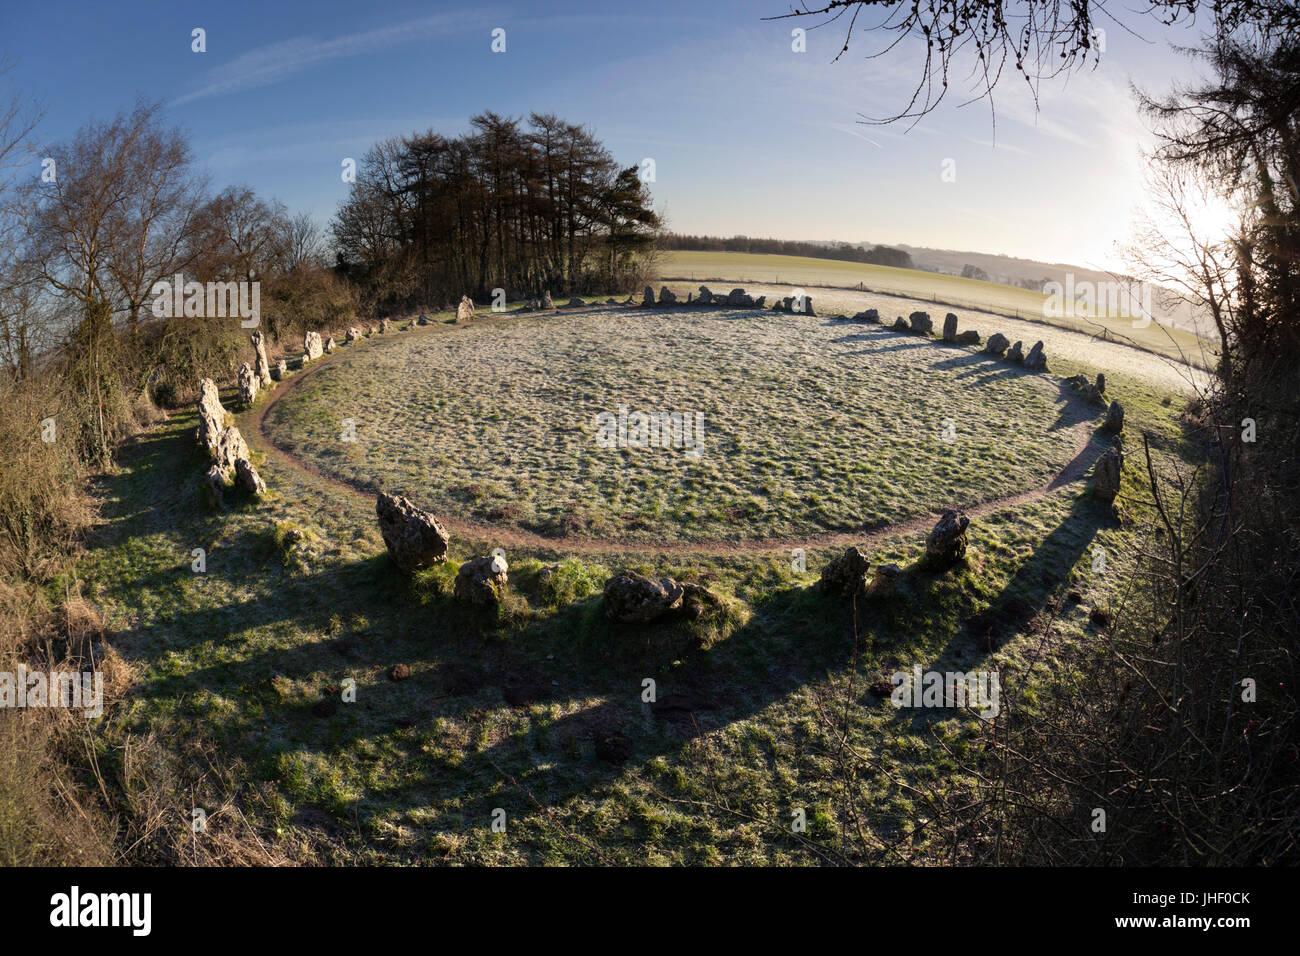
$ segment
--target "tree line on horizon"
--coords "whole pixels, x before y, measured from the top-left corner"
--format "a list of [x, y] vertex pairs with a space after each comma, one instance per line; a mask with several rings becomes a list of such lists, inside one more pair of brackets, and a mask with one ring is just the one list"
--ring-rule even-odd
[[915, 269], [910, 255], [906, 251], [878, 244], [870, 247], [843, 242], [821, 243], [806, 241], [751, 237], [740, 235], [727, 238], [701, 235], [669, 234], [660, 237], [659, 248], [665, 251], [703, 251], [737, 253], [787, 255]]

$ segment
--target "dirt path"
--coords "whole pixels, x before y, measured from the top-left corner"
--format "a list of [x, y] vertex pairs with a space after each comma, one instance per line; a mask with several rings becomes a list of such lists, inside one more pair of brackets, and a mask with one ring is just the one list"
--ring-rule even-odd
[[[549, 537], [515, 526], [440, 515], [439, 520], [450, 532], [494, 543], [505, 548], [571, 553], [739, 556], [788, 551], [795, 548], [811, 549], [878, 545], [895, 536], [929, 533], [940, 513], [934, 512], [875, 527], [845, 532], [818, 533], [797, 537], [753, 538], [735, 541], [720, 539], [646, 543], [575, 536]], [[416, 333], [453, 334], [471, 327], [441, 323], [364, 339], [316, 361], [277, 386], [269, 399], [238, 418], [252, 445], [277, 464], [298, 471], [369, 502], [375, 491], [336, 477], [273, 444], [263, 426], [267, 412], [301, 382], [328, 365], [340, 354], [352, 355]], [[1105, 446], [1095, 436], [1095, 413], [1080, 397], [1063, 392], [1066, 404], [1079, 413], [1079, 421], [1067, 429], [1075, 439], [1074, 456], [1064, 469], [1042, 486], [987, 500], [950, 504], [973, 518], [1035, 502], [1062, 487], [1083, 480]], [[559, 314], [610, 311], [614, 306], [603, 305], [590, 309], [562, 310]], [[523, 316], [511, 315], [475, 321], [474, 325], [506, 321]]]

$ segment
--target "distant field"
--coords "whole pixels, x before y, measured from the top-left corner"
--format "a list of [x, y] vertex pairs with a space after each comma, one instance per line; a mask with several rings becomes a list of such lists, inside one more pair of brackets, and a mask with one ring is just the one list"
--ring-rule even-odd
[[675, 251], [662, 254], [659, 271], [666, 279], [747, 281], [780, 285], [849, 288], [899, 295], [932, 303], [977, 309], [1050, 324], [1123, 342], [1163, 355], [1204, 365], [1212, 355], [1206, 342], [1187, 332], [1153, 323], [1145, 328], [1133, 328], [1132, 319], [1098, 315], [1094, 309], [1088, 317], [1055, 317], [1046, 315], [1044, 294], [994, 283], [917, 270], [793, 256], [734, 253]]

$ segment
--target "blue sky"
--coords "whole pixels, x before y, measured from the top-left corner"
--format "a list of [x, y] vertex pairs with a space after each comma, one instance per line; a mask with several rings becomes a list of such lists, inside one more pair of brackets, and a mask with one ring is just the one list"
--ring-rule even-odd
[[[884, 115], [904, 104], [915, 79], [914, 58], [866, 59], [882, 39], [862, 31], [847, 56], [832, 64], [844, 36], [838, 23], [808, 31], [806, 54], [791, 51], [790, 29], [816, 23], [761, 20], [788, 9], [780, 0], [717, 2], [495, 4], [310, 2], [7, 3], [0, 13], [0, 51], [18, 64], [5, 79], [46, 106], [41, 138], [63, 140], [91, 117], [107, 118], [142, 97], [165, 101], [169, 119], [190, 132], [197, 157], [218, 187], [240, 182], [327, 222], [347, 188], [338, 174], [344, 157], [359, 157], [375, 139], [432, 127], [449, 135], [464, 131], [472, 114], [489, 109], [514, 116], [542, 110], [591, 126], [622, 163], [656, 160], [655, 202], [678, 232], [903, 243], [1006, 254], [1104, 267], [1118, 265], [1113, 244], [1127, 240], [1142, 190], [1142, 149], [1150, 139], [1134, 109], [1130, 81], [1159, 92], [1192, 69], [1167, 43], [1194, 41], [1196, 29], [1170, 32], [1144, 24], [1139, 37], [1110, 24], [1100, 67], [1042, 86], [1037, 116], [1025, 84], [1011, 79], [998, 90], [996, 139], [987, 103], [958, 107], [960, 95], [913, 128], [859, 126], [860, 114]], [[206, 29], [207, 52], [191, 52], [191, 30]], [[491, 30], [506, 30], [506, 53], [491, 52]], [[955, 182], [943, 181], [945, 160], [955, 160]]]

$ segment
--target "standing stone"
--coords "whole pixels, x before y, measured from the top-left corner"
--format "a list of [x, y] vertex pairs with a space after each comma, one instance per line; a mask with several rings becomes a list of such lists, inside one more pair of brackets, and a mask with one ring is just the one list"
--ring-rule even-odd
[[643, 291], [642, 305], [647, 307], [655, 305], [654, 292], [651, 286], [647, 285]]
[[329, 337], [325, 342], [323, 348], [326, 353], [332, 353], [336, 348], [336, 344], [333, 337]]
[[407, 498], [380, 493], [376, 499], [376, 512], [382, 536], [393, 562], [400, 570], [409, 573], [446, 560], [450, 537], [433, 515], [416, 507]]
[[508, 582], [507, 566], [505, 560], [498, 555], [477, 557], [461, 564], [454, 582], [454, 594], [457, 599], [475, 606], [484, 606], [497, 604]]
[[604, 607], [606, 616], [622, 623], [645, 623], [680, 608], [685, 589], [670, 577], [651, 578], [629, 570], [621, 570], [607, 580], [603, 593]]
[[1119, 446], [1112, 446], [1098, 459], [1094, 468], [1092, 490], [1094, 497], [1106, 502], [1113, 502], [1119, 492], [1123, 463], [1123, 455]]
[[307, 332], [304, 337], [304, 351], [308, 362], [320, 358], [323, 353], [324, 349], [320, 333], [313, 330]]
[[1113, 400], [1110, 404], [1105, 422], [1104, 421], [1103, 430], [1117, 434], [1123, 431], [1124, 419], [1124, 410], [1121, 404], [1117, 400]]
[[542, 297], [541, 306], [542, 310], [550, 310], [554, 309], [553, 301], [549, 290], [545, 290]]
[[994, 355], [999, 357], [1003, 356], [1011, 343], [1003, 333], [994, 333], [988, 340], [985, 350], [986, 354]]
[[212, 465], [200, 480], [200, 490], [206, 504], [213, 509], [220, 510], [224, 509], [224, 492], [225, 482], [223, 474], [217, 465]]
[[954, 313], [948, 312], [945, 317], [942, 336], [942, 341], [946, 343], [955, 343], [957, 339], [958, 318]]
[[261, 329], [251, 333], [250, 340], [255, 349], [254, 373], [262, 386], [271, 384], [270, 368], [265, 349], [265, 337]]
[[242, 405], [251, 406], [256, 398], [259, 386], [257, 377], [249, 363], [244, 363], [240, 368], [237, 374], [237, 381]]
[[223, 476], [228, 476], [234, 471], [237, 460], [242, 458], [246, 460], [249, 456], [249, 451], [240, 431], [236, 426], [230, 426], [222, 432], [213, 451], [213, 456]]
[[927, 335], [932, 331], [933, 325], [931, 318], [928, 313], [921, 311], [915, 311], [909, 315], [909, 319], [911, 331], [916, 334]]
[[870, 323], [879, 324], [880, 320], [878, 310], [874, 309], [870, 309], [861, 311], [853, 316], [853, 320]]
[[353, 343], [361, 338], [361, 332], [359, 328], [355, 327], [351, 327], [346, 331], [345, 340], [348, 343]]
[[903, 571], [897, 564], [885, 564], [876, 568], [874, 579], [868, 590], [868, 597], [881, 600], [893, 597], [897, 592], [900, 582], [904, 575]]
[[566, 306], [568, 308], [580, 308], [585, 306], [586, 304], [580, 297], [572, 296]]
[[1097, 373], [1095, 387], [1098, 394], [1104, 394], [1106, 384], [1105, 373]]
[[1038, 341], [1031, 349], [1029, 353], [1025, 358], [1024, 363], [1025, 367], [1034, 370], [1047, 371], [1047, 364], [1043, 348], [1043, 341]]
[[695, 301], [699, 303], [699, 304], [708, 305], [712, 303], [714, 294], [711, 291], [707, 286], [701, 285], [699, 288], [699, 296]]
[[468, 322], [472, 320], [474, 316], [474, 303], [467, 295], [463, 295], [457, 307], [456, 322]]
[[393, 326], [391, 320], [388, 318], [383, 318], [380, 323], [378, 329], [379, 334], [386, 334], [392, 331]]
[[281, 358], [272, 369], [272, 378], [276, 381], [282, 381], [287, 375], [288, 371], [286, 359]]
[[1024, 355], [1021, 341], [1016, 341], [1007, 354], [1006, 357], [1009, 361], [1020, 362], [1024, 361]]
[[765, 305], [766, 299], [766, 295], [760, 295], [754, 302], [754, 307], [762, 309]]
[[237, 458], [234, 463], [235, 481], [236, 486], [250, 494], [258, 496], [266, 493], [267, 487], [252, 464], [245, 458]]
[[892, 327], [895, 332], [906, 332], [910, 330], [909, 322], [901, 316], [898, 316], [895, 321]]
[[674, 293], [665, 286], [662, 285], [659, 298], [659, 305], [670, 305], [676, 303], [676, 297]]
[[826, 593], [848, 596], [865, 593], [866, 585], [865, 580], [870, 564], [866, 554], [859, 547], [848, 547], [844, 553], [827, 564], [822, 570], [819, 582], [820, 589]]
[[214, 455], [222, 433], [225, 429], [225, 410], [221, 403], [217, 386], [213, 380], [204, 378], [200, 383], [200, 396], [197, 407], [199, 421], [196, 436], [198, 443]]
[[980, 333], [975, 330], [964, 330], [957, 335], [957, 343], [964, 345], [979, 345], [981, 341]]
[[926, 543], [926, 559], [932, 568], [945, 568], [962, 559], [966, 554], [968, 542], [967, 530], [970, 518], [960, 511], [950, 509], [943, 512], [942, 516], [928, 536]]

